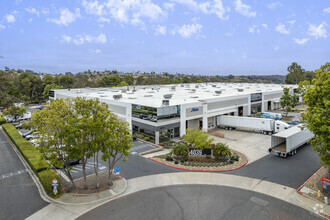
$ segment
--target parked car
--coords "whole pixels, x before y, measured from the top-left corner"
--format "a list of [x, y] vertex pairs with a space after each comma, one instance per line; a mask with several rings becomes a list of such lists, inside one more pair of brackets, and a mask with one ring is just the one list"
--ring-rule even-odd
[[30, 131], [21, 135], [23, 136], [21, 137], [25, 138], [27, 136], [32, 134], [33, 132], [34, 131]]
[[151, 117], [150, 121], [155, 122], [157, 122], [157, 116], [152, 116], [152, 119]]
[[38, 107], [37, 105], [37, 109], [41, 110], [45, 107], [43, 105], [39, 105]]
[[144, 120], [147, 120], [148, 119], [148, 115], [146, 114], [140, 114], [140, 118]]
[[33, 133], [31, 134], [26, 136], [25, 139], [29, 140], [32, 139], [39, 138], [39, 134], [37, 133]]

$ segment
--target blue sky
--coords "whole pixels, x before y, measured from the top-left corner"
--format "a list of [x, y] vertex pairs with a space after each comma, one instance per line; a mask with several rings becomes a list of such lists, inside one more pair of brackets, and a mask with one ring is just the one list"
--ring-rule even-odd
[[116, 69], [120, 71], [160, 72], [198, 74], [287, 74], [286, 68], [294, 61], [307, 70], [315, 70], [330, 60], [330, 0], [322, 0], [257, 1], [249, 0], [157, 0], [110, 0], [102, 1], [84, 0], [80, 1], [16, 0], [1, 0], [0, 5], [0, 67], [18, 68], [50, 73], [77, 72], [89, 69], [93, 70]]

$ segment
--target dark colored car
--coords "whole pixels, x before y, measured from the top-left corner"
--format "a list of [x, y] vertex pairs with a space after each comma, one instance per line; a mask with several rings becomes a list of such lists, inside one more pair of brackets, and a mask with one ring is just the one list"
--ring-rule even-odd
[[34, 131], [30, 131], [21, 135], [23, 136], [21, 137], [25, 138], [27, 136], [32, 134], [33, 132]]

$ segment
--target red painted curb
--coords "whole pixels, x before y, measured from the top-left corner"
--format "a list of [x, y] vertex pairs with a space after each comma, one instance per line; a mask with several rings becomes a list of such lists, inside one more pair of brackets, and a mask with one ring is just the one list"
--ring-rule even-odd
[[295, 191], [299, 194], [302, 195], [302, 193], [300, 191], [301, 188], [313, 177], [320, 171], [321, 171], [321, 169], [325, 168], [323, 166], [321, 167], [311, 176]]
[[189, 171], [204, 172], [226, 172], [236, 170], [241, 168], [245, 166], [248, 162], [248, 158], [244, 154], [242, 155], [246, 158], [246, 162], [242, 165], [239, 167], [233, 168], [235, 169], [221, 170], [204, 170], [192, 169], [177, 167], [170, 165], [167, 164], [156, 160], [152, 158], [147, 158], [155, 162], [159, 163], [163, 165], [177, 169]]

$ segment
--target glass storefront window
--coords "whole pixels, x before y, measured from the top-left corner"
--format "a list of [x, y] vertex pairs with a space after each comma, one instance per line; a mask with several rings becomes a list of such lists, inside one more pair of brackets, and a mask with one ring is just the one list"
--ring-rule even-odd
[[262, 94], [260, 93], [254, 93], [256, 94], [251, 94], [251, 102], [263, 101], [262, 100]]

